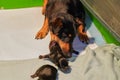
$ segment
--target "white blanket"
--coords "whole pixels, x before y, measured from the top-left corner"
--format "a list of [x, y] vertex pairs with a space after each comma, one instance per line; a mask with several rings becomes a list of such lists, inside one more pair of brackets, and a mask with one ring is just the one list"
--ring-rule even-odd
[[[71, 72], [66, 74], [58, 70], [58, 80], [120, 80], [120, 47], [113, 45], [105, 45], [100, 47], [99, 47], [94, 50], [93, 50], [88, 47], [85, 49], [85, 53], [86, 54], [77, 56], [75, 61], [74, 62], [70, 62], [71, 70]], [[27, 60], [15, 61], [0, 61], [0, 79], [3, 80], [37, 80], [37, 78], [33, 79], [29, 76], [32, 74], [41, 66], [45, 64], [50, 64], [56, 67], [54, 64], [47, 60], [31, 59]]]

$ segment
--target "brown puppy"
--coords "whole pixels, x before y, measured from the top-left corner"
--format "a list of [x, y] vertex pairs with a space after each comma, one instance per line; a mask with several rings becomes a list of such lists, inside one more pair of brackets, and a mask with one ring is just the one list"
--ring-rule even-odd
[[56, 80], [57, 76], [57, 69], [54, 67], [50, 65], [45, 65], [41, 66], [33, 75], [31, 75], [32, 78], [39, 77], [38, 80]]
[[60, 47], [56, 41], [51, 41], [49, 45], [50, 53], [51, 54], [41, 55], [39, 57], [40, 59], [44, 58], [48, 58], [54, 63], [56, 64], [54, 65], [57, 65], [59, 69], [63, 71], [63, 72], [67, 72], [65, 71], [69, 69], [69, 65], [68, 61], [67, 61], [65, 56], [62, 52], [60, 48]]
[[71, 56], [73, 49], [72, 44], [74, 39], [76, 35], [76, 33], [78, 34], [79, 38], [82, 42], [86, 42], [87, 44], [88, 40], [89, 40], [87, 35], [85, 31], [85, 13], [82, 3], [81, 4], [80, 0], [44, 0], [44, 2], [43, 13], [45, 14], [45, 18], [43, 26], [40, 30], [36, 35], [36, 39], [43, 39], [48, 33], [50, 29], [51, 40], [53, 40], [57, 41], [60, 46], [60, 48], [63, 50], [61, 51], [67, 55], [67, 57], [71, 57]]
[[49, 45], [50, 53], [51, 54], [41, 55], [39, 57], [40, 59], [44, 58], [48, 58], [54, 63], [56, 64], [54, 65], [57, 65], [59, 69], [63, 71], [63, 72], [67, 72], [65, 71], [69, 69], [69, 65], [67, 64], [69, 64], [61, 50], [57, 42], [55, 41], [51, 41]]

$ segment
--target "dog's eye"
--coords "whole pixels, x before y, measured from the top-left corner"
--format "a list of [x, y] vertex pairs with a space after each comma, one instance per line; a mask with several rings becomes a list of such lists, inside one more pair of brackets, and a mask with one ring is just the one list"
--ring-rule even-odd
[[64, 33], [62, 33], [62, 36], [64, 37], [68, 36]]
[[67, 35], [70, 37], [72, 37], [72, 34]]

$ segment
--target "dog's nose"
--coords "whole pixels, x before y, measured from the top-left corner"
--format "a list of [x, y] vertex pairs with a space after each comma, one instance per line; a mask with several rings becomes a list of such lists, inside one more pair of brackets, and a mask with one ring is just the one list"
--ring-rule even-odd
[[67, 43], [71, 42], [70, 41], [70, 38], [64, 38], [63, 41]]

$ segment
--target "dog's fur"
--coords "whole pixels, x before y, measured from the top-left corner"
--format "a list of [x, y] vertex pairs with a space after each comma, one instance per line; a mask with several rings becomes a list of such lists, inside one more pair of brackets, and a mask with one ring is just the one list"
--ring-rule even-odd
[[73, 50], [72, 44], [74, 39], [76, 35], [76, 33], [78, 34], [79, 38], [82, 42], [86, 42], [87, 44], [88, 40], [89, 40], [87, 35], [85, 31], [85, 13], [82, 3], [81, 4], [80, 0], [44, 0], [44, 4], [42, 12], [45, 16], [45, 18], [43, 26], [38, 33], [37, 33], [35, 38], [38, 39], [43, 39], [48, 33], [50, 29], [51, 40], [53, 40], [57, 41], [60, 46], [60, 49], [61, 47], [63, 53], [67, 53], [65, 54], [69, 57], [72, 57], [68, 55], [72, 55], [71, 54]]
[[31, 76], [32, 78], [39, 77], [38, 80], [56, 80], [57, 76], [57, 69], [54, 67], [50, 65], [47, 64], [42, 66], [32, 75]]
[[66, 59], [65, 55], [63, 54], [61, 49], [60, 48], [60, 47], [56, 41], [51, 41], [49, 45], [50, 53], [51, 54], [41, 55], [38, 57], [41, 59], [46, 58], [50, 59], [54, 64], [55, 62], [56, 67], [57, 65], [59, 69], [65, 72], [68, 68], [69, 70], [69, 64], [67, 60]]

